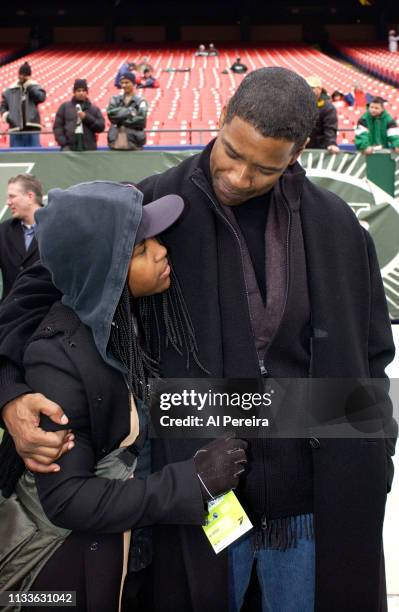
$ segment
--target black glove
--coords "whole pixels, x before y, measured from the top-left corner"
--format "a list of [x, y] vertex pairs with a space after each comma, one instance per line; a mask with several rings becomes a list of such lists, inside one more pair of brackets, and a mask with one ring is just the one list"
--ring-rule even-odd
[[204, 501], [207, 501], [237, 486], [239, 479], [239, 475], [245, 471], [246, 457], [245, 450], [248, 446], [247, 442], [230, 435], [229, 437], [225, 438], [216, 439], [196, 452], [193, 459], [200, 482]]

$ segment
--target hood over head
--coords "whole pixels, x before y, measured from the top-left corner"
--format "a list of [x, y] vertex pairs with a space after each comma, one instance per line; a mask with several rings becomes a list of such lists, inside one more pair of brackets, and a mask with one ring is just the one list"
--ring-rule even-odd
[[84, 324], [91, 329], [96, 346], [105, 362], [124, 372], [122, 365], [107, 352], [112, 322], [127, 278], [129, 266], [135, 244], [158, 234], [174, 223], [184, 209], [184, 203], [180, 197], [172, 195], [161, 198], [142, 208], [143, 194], [133, 186], [105, 181], [95, 181], [76, 185], [64, 190], [54, 188], [48, 192], [48, 205], [35, 213], [37, 239], [43, 265], [50, 271], [54, 284], [63, 294], [62, 302], [74, 310]]

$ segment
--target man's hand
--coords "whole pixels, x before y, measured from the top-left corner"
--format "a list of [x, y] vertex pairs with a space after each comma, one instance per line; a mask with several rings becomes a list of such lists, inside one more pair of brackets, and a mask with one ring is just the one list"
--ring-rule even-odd
[[86, 113], [83, 111], [78, 111], [78, 113], [77, 114], [80, 119], [80, 120], [84, 120], [85, 116], [86, 118]]
[[74, 446], [74, 436], [71, 430], [62, 430], [55, 432], [47, 432], [39, 427], [40, 413], [46, 415], [55, 423], [66, 426], [68, 419], [58, 404], [49, 400], [40, 393], [23, 395], [6, 404], [2, 411], [2, 416], [7, 429], [13, 438], [18, 453], [24, 461], [26, 466], [30, 471], [42, 473], [56, 472], [60, 470], [59, 466], [53, 462]]
[[338, 154], [340, 152], [340, 148], [336, 145], [332, 144], [333, 145], [329, 145], [327, 148], [328, 151], [333, 154]]
[[399, 147], [395, 147], [394, 150], [394, 151], [397, 155], [399, 152]]
[[365, 155], [370, 155], [374, 153], [374, 148], [370, 146], [368, 147], [361, 152]]

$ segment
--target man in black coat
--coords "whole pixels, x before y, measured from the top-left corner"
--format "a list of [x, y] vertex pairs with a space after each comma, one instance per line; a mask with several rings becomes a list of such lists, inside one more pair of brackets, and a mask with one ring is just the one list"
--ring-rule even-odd
[[105, 130], [105, 122], [100, 109], [89, 101], [88, 94], [88, 87], [86, 79], [76, 79], [73, 88], [73, 96], [71, 100], [62, 104], [58, 109], [55, 118], [53, 128], [55, 137], [62, 150], [85, 151], [97, 149], [96, 135]]
[[33, 213], [42, 206], [43, 190], [42, 186], [36, 177], [28, 174], [21, 174], [9, 179], [7, 191], [7, 205], [11, 212], [12, 218], [0, 224], [0, 266], [3, 282], [3, 298], [7, 296], [11, 289], [18, 274], [39, 259], [38, 247], [34, 233], [35, 222]]
[[[180, 193], [187, 207], [178, 224], [163, 235], [195, 329], [201, 363], [214, 378], [249, 378], [267, 382], [269, 378], [330, 379], [384, 379], [384, 369], [393, 356], [393, 343], [385, 297], [373, 242], [347, 204], [333, 194], [309, 182], [297, 160], [314, 125], [316, 110], [313, 92], [301, 77], [283, 68], [265, 68], [248, 74], [222, 113], [220, 134], [203, 152], [158, 175], [147, 178], [139, 184], [145, 203], [169, 193]], [[315, 438], [310, 432], [303, 438], [277, 440], [257, 438], [250, 440], [249, 472], [237, 493], [252, 521], [255, 530], [216, 556], [201, 530], [195, 527], [159, 527], [155, 529], [153, 575], [156, 611], [165, 612], [225, 612], [240, 609], [256, 558], [263, 599], [273, 601], [273, 609], [297, 612], [343, 612], [384, 610], [386, 602], [382, 531], [386, 497], [392, 481], [395, 425], [388, 413], [383, 422], [389, 438]], [[21, 372], [24, 338], [33, 331], [58, 295], [44, 271], [37, 267], [19, 281], [11, 301], [0, 309], [0, 353], [2, 357], [0, 402], [3, 418], [30, 470], [54, 471], [54, 460], [68, 448], [68, 438], [44, 436], [37, 428], [36, 415], [41, 410], [60, 423], [64, 412], [41, 396], [30, 395]], [[187, 439], [153, 441], [153, 469], [192, 456], [202, 441]], [[204, 370], [192, 361], [188, 364], [168, 347], [162, 347], [160, 369], [165, 378], [204, 378]]]
[[335, 107], [331, 102], [323, 89], [321, 79], [316, 76], [307, 77], [307, 82], [312, 89], [315, 95], [318, 113], [316, 124], [310, 136], [307, 148], [322, 149], [326, 149], [331, 153], [339, 153], [339, 148], [336, 143], [338, 125], [337, 112]]

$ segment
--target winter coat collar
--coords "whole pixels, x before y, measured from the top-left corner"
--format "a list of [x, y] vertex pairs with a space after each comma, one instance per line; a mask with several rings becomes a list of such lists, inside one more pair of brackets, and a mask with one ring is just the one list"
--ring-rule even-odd
[[[17, 80], [16, 82], [11, 85], [10, 85], [9, 89], [23, 89], [23, 87]], [[29, 80], [29, 86], [32, 85], [38, 86], [39, 84], [39, 83], [32, 80]]]

